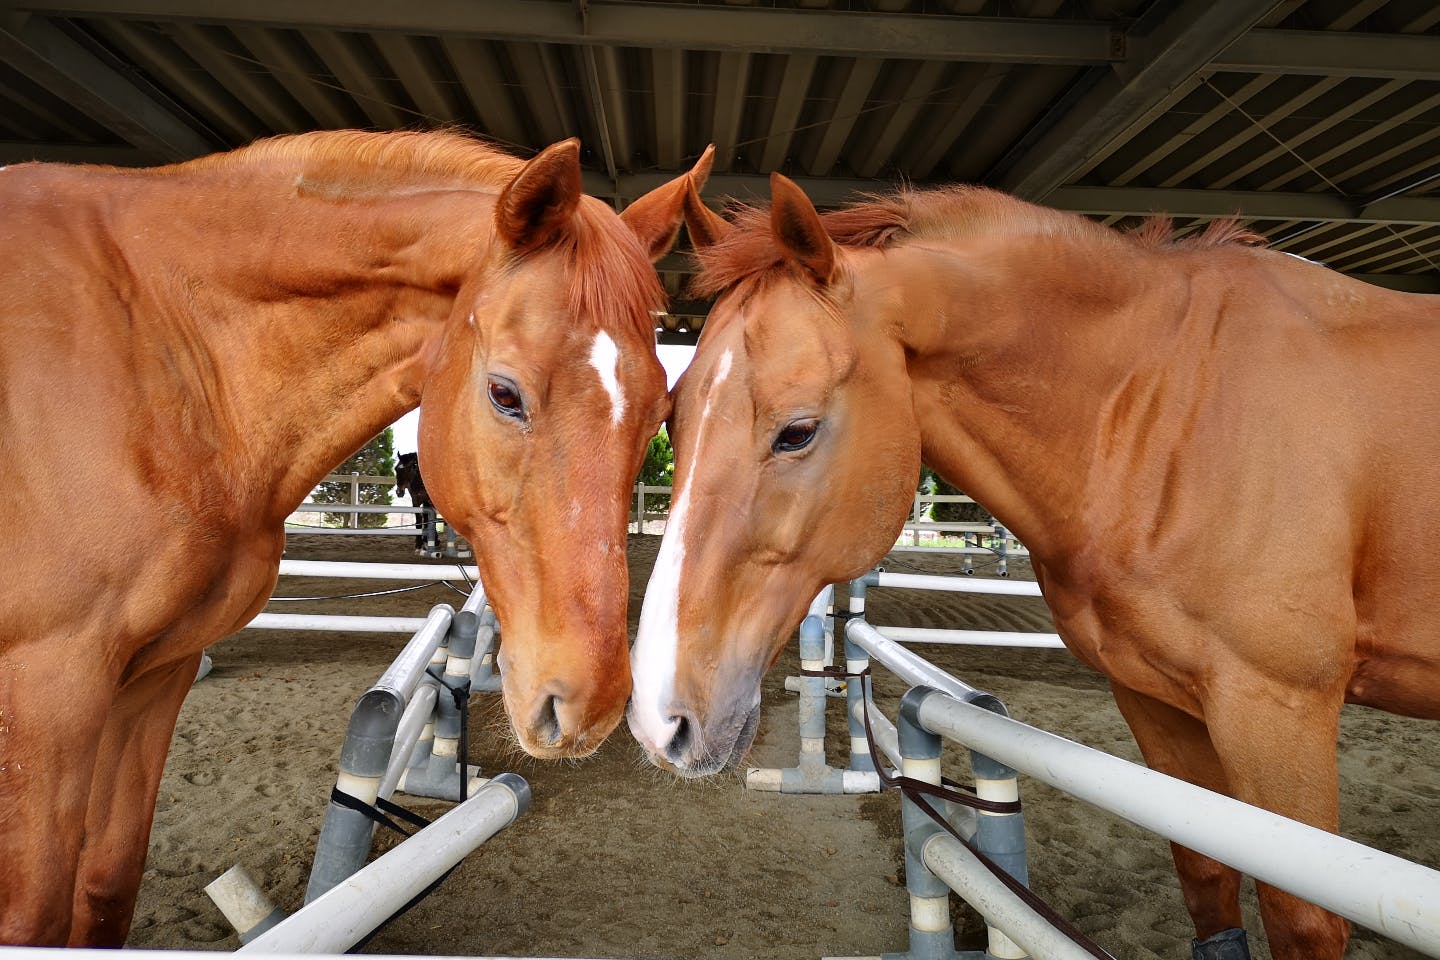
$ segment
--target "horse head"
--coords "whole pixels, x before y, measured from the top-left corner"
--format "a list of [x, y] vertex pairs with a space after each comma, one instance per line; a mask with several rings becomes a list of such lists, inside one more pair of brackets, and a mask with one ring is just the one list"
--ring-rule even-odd
[[427, 489], [437, 509], [474, 545], [483, 583], [503, 629], [500, 663], [506, 709], [521, 747], [537, 757], [580, 756], [593, 751], [618, 722], [629, 694], [626, 543], [629, 493], [648, 441], [669, 412], [665, 373], [655, 354], [654, 317], [665, 299], [651, 262], [665, 253], [677, 232], [686, 184], [708, 171], [708, 154], [699, 167], [632, 205], [623, 218], [602, 202], [582, 194], [578, 142], [571, 140], [550, 147], [529, 161], [501, 193], [495, 208], [495, 241], [486, 260], [461, 288], [445, 336], [422, 392], [419, 441]]
[[[635, 685], [628, 718], [631, 730], [655, 763], [686, 776], [702, 776], [741, 762], [758, 724], [760, 681], [822, 585], [856, 577], [890, 546], [909, 509], [919, 468], [919, 439], [905, 375], [905, 356], [871, 316], [885, 300], [884, 279], [866, 274], [864, 260], [874, 254], [837, 245], [804, 193], [776, 174], [771, 212], [751, 211], [733, 226], [705, 209], [694, 192], [687, 198], [687, 219], [702, 260], [701, 293], [719, 293], [692, 363], [675, 387], [670, 432], [676, 458], [674, 504], [645, 598], [632, 663]], [[880, 475], [866, 464], [886, 464]]]

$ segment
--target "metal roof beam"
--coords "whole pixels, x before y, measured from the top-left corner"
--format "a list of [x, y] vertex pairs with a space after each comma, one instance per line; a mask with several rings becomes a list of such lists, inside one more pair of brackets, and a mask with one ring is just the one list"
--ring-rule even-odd
[[779, 170], [783, 167], [796, 131], [818, 60], [815, 55], [795, 55], [787, 58], [784, 64], [766, 139], [759, 146], [756, 167], [766, 173]]
[[12, 164], [33, 161], [102, 164], [121, 166], [143, 166], [154, 162], [154, 158], [147, 152], [137, 147], [128, 145], [82, 143], [38, 143], [7, 141], [0, 141], [0, 164]]
[[302, 57], [302, 42], [278, 31], [269, 30], [261, 27], [236, 25], [231, 31], [252, 56], [322, 128], [338, 129], [363, 123], [356, 106], [342, 93], [312, 77], [313, 70]]
[[1440, 57], [1440, 37], [1431, 35], [1355, 33], [1346, 31], [1256, 30], [1238, 38], [1211, 61], [1210, 68], [1219, 71], [1296, 74], [1414, 80], [1433, 80]]
[[835, 167], [841, 152], [863, 110], [884, 62], [873, 58], [859, 58], [850, 63], [844, 73], [844, 80], [833, 110], [828, 117], [813, 153], [802, 165], [813, 176], [823, 176]]
[[461, 121], [460, 114], [432, 75], [427, 65], [428, 51], [422, 49], [419, 38], [379, 32], [374, 39], [380, 54], [395, 71], [397, 77], [416, 107], [428, 120], [439, 125], [452, 124]]
[[1423, 274], [1349, 274], [1354, 278], [1379, 286], [1400, 291], [1417, 293], [1440, 294], [1440, 273], [1427, 273]]
[[1318, 222], [1393, 223], [1400, 224], [1440, 224], [1440, 197], [1393, 197], [1359, 207], [1339, 197], [1308, 193], [1124, 187], [1120, 188], [1069, 186], [1054, 191], [1047, 199], [1047, 205], [1076, 212], [1104, 214], [1121, 213], [1140, 216], [1156, 213], [1178, 216], [1215, 217], [1239, 216], [1263, 219], [1293, 219]]
[[411, 111], [403, 111], [387, 99], [385, 90], [364, 63], [357, 48], [358, 39], [343, 32], [320, 29], [302, 30], [302, 36], [348, 94], [379, 129], [395, 129], [405, 127], [416, 119]]
[[112, 16], [361, 31], [396, 31], [417, 34], [523, 41], [794, 54], [801, 53], [986, 62], [1073, 64], [1104, 63], [1116, 58], [1112, 50], [1113, 27], [1102, 23], [768, 8], [739, 9], [689, 5], [589, 2], [583, 16], [574, 0], [441, 0], [404, 4], [383, 0], [356, 0], [343, 4], [297, 4], [290, 0], [216, 0], [199, 6], [191, 0], [19, 0], [13, 5], [38, 12], [82, 16]]
[[662, 170], [678, 170], [683, 147], [685, 92], [685, 51], [672, 49], [662, 50], [651, 50], [653, 77], [653, 95], [655, 146], [654, 156], [657, 164]]
[[[825, 10], [743, 9], [671, 4], [588, 3], [587, 27], [572, 0], [432, 0], [423, 4], [399, 4], [384, 0], [357, 0], [344, 4], [296, 4], [291, 0], [216, 0], [199, 6], [191, 0], [11, 0], [12, 7], [48, 14], [256, 24], [294, 28], [309, 27], [546, 42], [752, 52], [799, 53], [1005, 63], [1103, 64], [1126, 59], [1114, 45], [1121, 34], [1106, 23]], [[1255, 29], [1234, 40], [1209, 63], [1213, 70], [1432, 79], [1440, 37], [1297, 30]]]
[[[1065, 186], [1055, 191], [1046, 199], [1046, 206], [1073, 212], [1100, 215], [1143, 216], [1162, 214], [1177, 217], [1216, 218], [1240, 216], [1249, 219], [1333, 222], [1416, 224], [1440, 224], [1440, 197], [1398, 196], [1359, 206], [1336, 196], [1308, 193], [1161, 188]], [[888, 192], [896, 186], [892, 182], [854, 178], [792, 177], [818, 207], [833, 207], [859, 199], [862, 195]], [[673, 178], [671, 173], [623, 174], [613, 185], [603, 173], [586, 171], [583, 188], [597, 197], [611, 198], [618, 193], [623, 200], [633, 200]], [[768, 202], [770, 195], [768, 175], [712, 174], [703, 192], [707, 198], [735, 197], [743, 200]]]
[[716, 148], [714, 158], [714, 171], [719, 172], [728, 171], [736, 158], [737, 148], [745, 110], [751, 58], [747, 53], [720, 53], [717, 72], [712, 129], [712, 140]]
[[1026, 198], [1041, 199], [1082, 170], [1092, 155], [1129, 130], [1134, 121], [1179, 87], [1264, 17], [1269, 7], [1249, 0], [1191, 0], [1169, 10], [1156, 24], [1142, 20], [1126, 37], [1126, 46], [1135, 48], [1131, 58], [1114, 69], [1100, 69], [1076, 87], [1086, 91], [1075, 97], [1066, 97], [1034, 125], [1039, 134], [998, 181], [1003, 188]]
[[210, 152], [215, 146], [180, 119], [176, 113], [125, 74], [107, 64], [53, 24], [41, 18], [0, 12], [0, 58], [22, 74], [70, 103], [148, 155], [151, 160], [181, 160]]

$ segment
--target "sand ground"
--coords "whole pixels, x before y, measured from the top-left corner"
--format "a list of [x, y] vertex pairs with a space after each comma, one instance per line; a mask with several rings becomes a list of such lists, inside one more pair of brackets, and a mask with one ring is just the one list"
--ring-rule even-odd
[[[678, 781], [647, 766], [623, 726], [594, 757], [575, 763], [534, 762], [510, 747], [496, 697], [472, 712], [471, 758], [489, 772], [515, 770], [531, 782], [535, 800], [529, 813], [470, 857], [435, 894], [373, 939], [369, 952], [536, 956], [774, 958], [778, 960], [876, 954], [905, 946], [906, 907], [896, 796], [802, 797], [747, 793], [736, 775], [699, 783]], [[245, 631], [212, 649], [215, 671], [192, 691], [181, 713], [160, 793], [131, 947], [232, 950], [238, 942], [201, 888], [234, 863], [244, 864], [283, 909], [299, 906], [349, 710], [403, 644], [403, 637]], [[1191, 933], [1165, 843], [1119, 820], [1022, 777], [1033, 887], [1119, 958], [1186, 960]], [[1440, 776], [1432, 725], [1352, 706], [1344, 714], [1340, 752], [1343, 833], [1353, 839], [1428, 865], [1440, 866]], [[1109, 696], [1106, 680], [1062, 651], [924, 647], [925, 654], [956, 675], [1003, 698], [1015, 717], [1116, 755], [1138, 761], [1138, 752]], [[870, 594], [870, 620], [877, 624], [1048, 631], [1049, 617], [1040, 600], [882, 590]], [[765, 682], [763, 724], [750, 762], [759, 766], [792, 766], [797, 752], [795, 697], [783, 691], [783, 677], [797, 665], [792, 646]], [[291, 558], [412, 561], [408, 538], [293, 536]], [[272, 605], [272, 610], [421, 616], [435, 603], [462, 600], [443, 586], [363, 600]], [[659, 537], [630, 537], [632, 634]], [[287, 578], [281, 596], [330, 596], [388, 585]], [[1358, 929], [1347, 957], [1400, 960], [1419, 955]], [[974, 912], [956, 900], [953, 906], [961, 948], [979, 948], [984, 933]], [[955, 558], [903, 554], [889, 568], [957, 573]], [[837, 701], [830, 710], [831, 762], [843, 765], [844, 719]], [[1246, 906], [1256, 960], [1269, 958], [1247, 881]], [[898, 682], [881, 676], [876, 693], [885, 705], [903, 692]], [[414, 799], [415, 810], [438, 816], [447, 804]]]

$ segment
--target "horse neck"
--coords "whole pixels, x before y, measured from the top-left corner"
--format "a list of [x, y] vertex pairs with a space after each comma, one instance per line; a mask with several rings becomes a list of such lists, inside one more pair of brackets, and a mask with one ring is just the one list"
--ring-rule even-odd
[[897, 248], [885, 258], [896, 261], [902, 294], [896, 323], [905, 347], [924, 461], [988, 508], [1039, 557], [1074, 540], [1085, 521], [1084, 506], [1101, 477], [1094, 471], [1104, 424], [1137, 372], [1171, 354], [1185, 310], [1185, 273], [1162, 266], [1138, 248], [1109, 237], [1092, 237], [990, 236]]
[[200, 376], [188, 386], [206, 398], [217, 448], [235, 459], [225, 464], [238, 506], [268, 522], [288, 514], [332, 467], [417, 404], [461, 281], [484, 261], [493, 239], [493, 192], [459, 189], [364, 194], [351, 199], [304, 195], [292, 177], [244, 179], [202, 171], [195, 179], [140, 180], [116, 203], [114, 234], [138, 297], [157, 308], [148, 312], [170, 341], [184, 344]]

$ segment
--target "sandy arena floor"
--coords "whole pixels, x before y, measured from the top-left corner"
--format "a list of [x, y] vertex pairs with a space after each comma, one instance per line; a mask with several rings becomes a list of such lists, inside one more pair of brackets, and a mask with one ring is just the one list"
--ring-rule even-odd
[[[438, 892], [371, 941], [369, 952], [536, 956], [774, 958], [778, 960], [872, 954], [904, 948], [906, 921], [896, 796], [800, 797], [749, 793], [735, 775], [701, 783], [678, 781], [648, 766], [623, 725], [596, 755], [579, 763], [542, 763], [513, 752], [495, 698], [472, 714], [471, 758], [488, 771], [513, 770], [530, 780], [536, 799], [529, 813], [469, 858]], [[163, 783], [130, 947], [232, 950], [238, 943], [201, 888], [232, 864], [243, 863], [284, 909], [299, 906], [349, 710], [403, 644], [404, 637], [246, 631], [212, 649], [216, 670], [193, 690], [180, 716]], [[1119, 958], [1187, 960], [1191, 933], [1164, 841], [1023, 778], [1033, 887]], [[1348, 837], [1422, 863], [1440, 866], [1440, 775], [1432, 725], [1350, 706], [1343, 719], [1340, 753], [1343, 829]], [[1106, 680], [1061, 651], [926, 647], [927, 656], [962, 678], [1003, 698], [1015, 717], [1122, 757], [1138, 760], [1138, 752], [1109, 696]], [[1048, 631], [1049, 617], [1040, 600], [882, 590], [870, 594], [870, 620], [877, 624]], [[766, 681], [764, 718], [751, 762], [760, 766], [793, 766], [797, 751], [795, 696], [783, 692], [783, 677], [797, 665], [792, 647]], [[413, 561], [408, 538], [296, 536], [290, 541], [290, 558]], [[443, 587], [364, 600], [272, 605], [271, 610], [422, 616], [434, 603], [462, 601]], [[630, 537], [632, 635], [659, 537]], [[388, 585], [290, 578], [280, 583], [280, 595], [321, 597]], [[1419, 955], [1358, 929], [1347, 957], [1399, 960]], [[957, 573], [955, 558], [902, 554], [890, 569]], [[978, 948], [984, 936], [976, 915], [957, 900], [955, 913], [961, 948]], [[831, 761], [843, 764], [844, 719], [837, 702], [830, 711]], [[1269, 958], [1247, 883], [1247, 910], [1256, 960]], [[883, 676], [876, 689], [883, 704], [902, 693], [899, 683]], [[445, 812], [444, 803], [416, 799], [410, 805], [429, 816]]]

